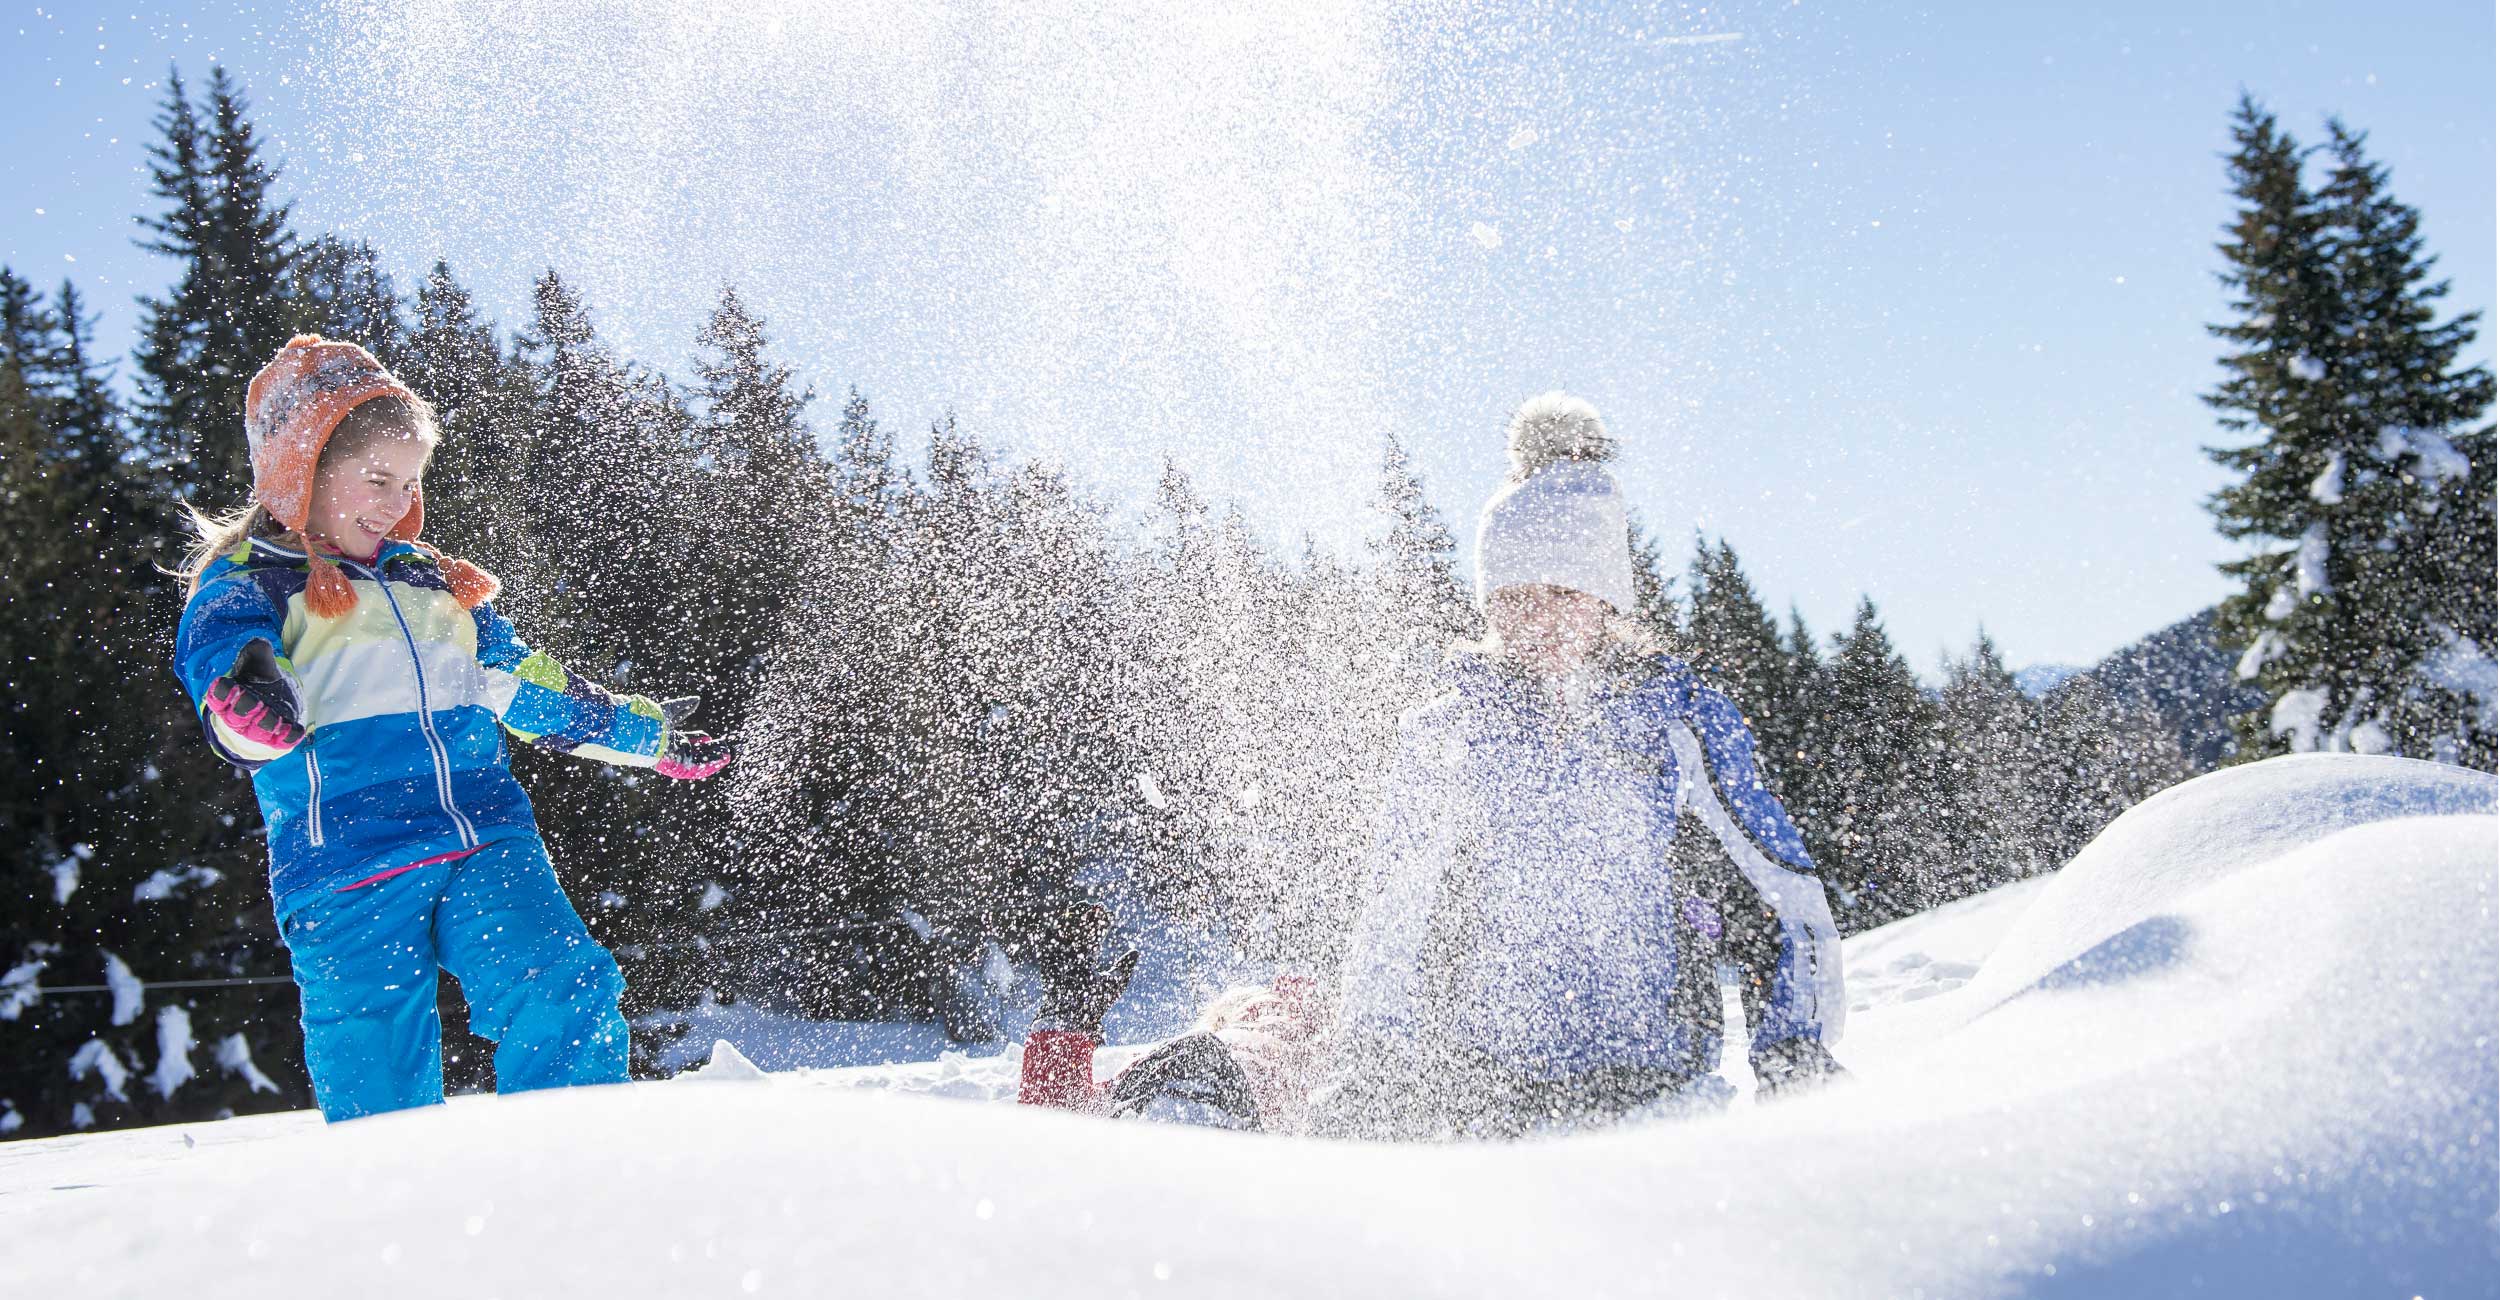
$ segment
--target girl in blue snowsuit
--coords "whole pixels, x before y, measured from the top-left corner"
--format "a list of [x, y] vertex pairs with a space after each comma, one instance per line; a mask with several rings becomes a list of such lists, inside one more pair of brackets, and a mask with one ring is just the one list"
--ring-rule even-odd
[[443, 1100], [437, 968], [461, 980], [475, 1032], [496, 1042], [496, 1085], [504, 1092], [627, 1079], [628, 1028], [618, 1009], [624, 981], [611, 955], [592, 939], [560, 888], [525, 795], [508, 770], [504, 736], [682, 779], [708, 778], [729, 761], [727, 743], [675, 725], [690, 703], [612, 695], [526, 645], [491, 603], [499, 585], [489, 574], [423, 544], [422, 471], [438, 436], [430, 408], [359, 347], [299, 335], [250, 384], [245, 415], [254, 473], [254, 503], [226, 517], [194, 516], [199, 537], [185, 571], [192, 588], [177, 635], [176, 671], [196, 702], [211, 747], [251, 775], [266, 824], [276, 914], [301, 992], [306, 1061], [323, 1115], [335, 1121]]
[[[1347, 949], [1323, 1129], [1366, 1136], [1507, 1136], [1691, 1103], [1719, 1064], [1718, 965], [1723, 955], [1740, 967], [1757, 1077], [1768, 1092], [1839, 1073], [1824, 1044], [1837, 1040], [1844, 1010], [1839, 947], [1826, 900], [1797, 830], [1763, 782], [1747, 725], [1728, 699], [1675, 658], [1641, 646], [1622, 618], [1634, 605], [1626, 513], [1606, 463], [1614, 446], [1593, 408], [1559, 393], [1523, 405], [1511, 427], [1512, 476], [1483, 512], [1477, 569], [1489, 638], [1450, 656], [1439, 695], [1407, 713], [1365, 904]], [[1718, 854], [1668, 853], [1680, 823], [1707, 828]]]

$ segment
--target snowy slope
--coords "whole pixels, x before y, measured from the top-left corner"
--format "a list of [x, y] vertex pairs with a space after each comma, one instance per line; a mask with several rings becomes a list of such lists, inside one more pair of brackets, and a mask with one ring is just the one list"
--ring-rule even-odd
[[299, 1115], [0, 1146], [0, 1292], [55, 1295], [1038, 1295], [2493, 1295], [2499, 1178], [2495, 878], [2500, 836], [2490, 778], [2401, 760], [2330, 756], [2274, 761], [2202, 778], [2131, 811], [2057, 876], [1904, 922], [1853, 941], [1852, 1085], [1702, 1121], [1502, 1147], [1379, 1148], [1124, 1124], [913, 1093], [995, 1095], [1013, 1061], [998, 1058], [485, 1099], [328, 1129]]

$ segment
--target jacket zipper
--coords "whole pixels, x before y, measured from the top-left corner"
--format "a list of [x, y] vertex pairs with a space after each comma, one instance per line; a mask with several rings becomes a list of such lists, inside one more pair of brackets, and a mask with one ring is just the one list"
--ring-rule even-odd
[[308, 737], [304, 748], [310, 793], [308, 827], [309, 844], [316, 848], [324, 846], [325, 838], [322, 817], [322, 778], [313, 746]]
[[368, 572], [389, 604], [410, 654], [418, 692], [418, 722], [428, 745], [437, 781], [439, 803], [452, 820], [463, 847], [474, 847], [479, 843], [473, 824], [456, 806], [453, 796], [447, 750], [433, 724], [421, 657], [412, 632], [389, 586], [376, 569], [368, 568]]

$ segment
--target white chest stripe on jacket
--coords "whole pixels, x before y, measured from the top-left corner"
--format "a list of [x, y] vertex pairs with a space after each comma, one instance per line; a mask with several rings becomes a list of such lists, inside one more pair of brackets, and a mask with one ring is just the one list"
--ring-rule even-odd
[[1733, 862], [1776, 911], [1809, 974], [1798, 992], [1813, 1001], [1806, 1014], [1821, 1027], [1821, 1039], [1826, 1045], [1840, 1041], [1847, 1007], [1842, 981], [1842, 961], [1839, 940], [1821, 881], [1774, 862], [1735, 820], [1720, 797], [1702, 745], [1689, 726], [1679, 721], [1670, 725], [1669, 738], [1679, 766], [1678, 809], [1698, 814]]
[[[361, 719], [417, 712], [420, 706], [418, 680], [401, 672], [399, 661], [410, 652], [404, 644], [381, 639], [324, 648], [316, 660], [300, 669], [308, 726], [323, 727]], [[424, 687], [423, 703], [435, 711], [449, 711], [468, 705], [493, 706], [482, 671], [476, 667], [474, 651], [453, 641], [427, 640], [416, 643]]]

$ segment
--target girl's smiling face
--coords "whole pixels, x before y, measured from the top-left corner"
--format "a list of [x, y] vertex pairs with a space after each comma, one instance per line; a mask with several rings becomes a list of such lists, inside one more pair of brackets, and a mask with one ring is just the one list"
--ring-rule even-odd
[[322, 456], [315, 478], [305, 531], [352, 559], [371, 560], [390, 531], [405, 518], [416, 499], [431, 449], [428, 443], [405, 433], [386, 432], [344, 446], [335, 442]]
[[1524, 667], [1547, 677], [1567, 676], [1588, 661], [1605, 639], [1611, 606], [1596, 596], [1559, 585], [1512, 585], [1496, 590], [1486, 604], [1487, 623], [1507, 656]]

